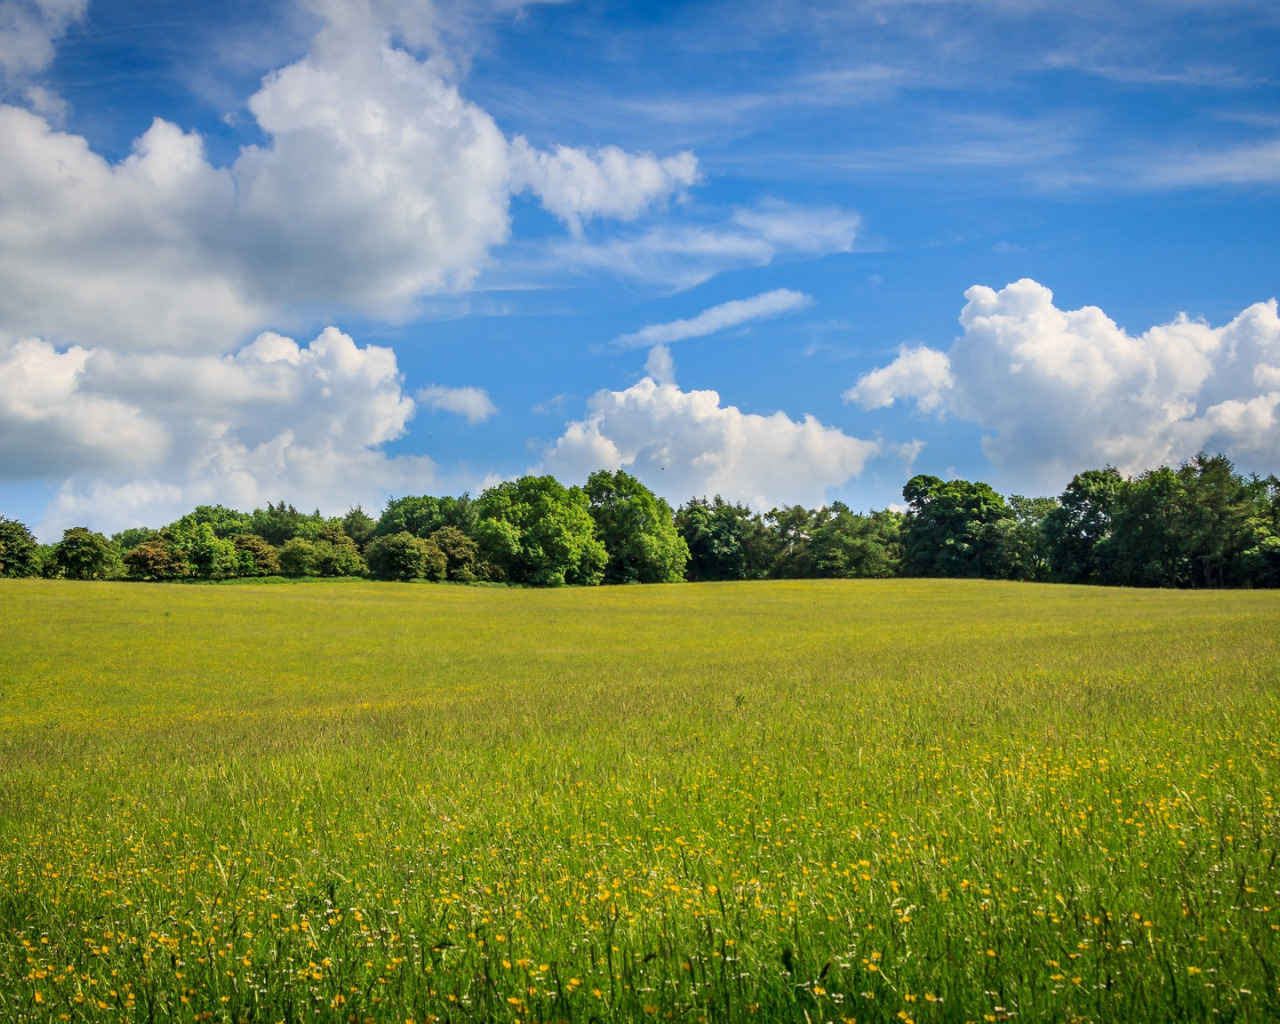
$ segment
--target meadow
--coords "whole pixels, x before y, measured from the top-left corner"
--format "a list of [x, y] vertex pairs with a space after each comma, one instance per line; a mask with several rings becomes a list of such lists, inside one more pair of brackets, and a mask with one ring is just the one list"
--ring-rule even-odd
[[0, 1021], [378, 1021], [1115, 1021], [1280, 1019], [1280, 593], [1138, 591], [962, 581], [814, 581], [540, 590], [335, 582], [288, 586], [197, 586], [2, 580], [0, 604]]

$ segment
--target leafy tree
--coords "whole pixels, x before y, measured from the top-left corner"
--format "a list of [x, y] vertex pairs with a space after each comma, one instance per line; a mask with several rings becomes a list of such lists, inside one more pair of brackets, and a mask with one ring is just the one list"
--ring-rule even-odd
[[669, 583], [682, 581], [689, 556], [688, 546], [676, 530], [673, 513], [668, 503], [626, 472], [619, 470], [614, 473], [599, 471], [590, 476], [585, 488], [598, 538], [603, 544], [608, 556], [603, 579], [605, 583]]
[[726, 502], [719, 494], [712, 499], [700, 498], [690, 499], [676, 512], [675, 525], [691, 552], [685, 576], [692, 581], [757, 579], [767, 575], [773, 563], [773, 548], [768, 528], [759, 515], [743, 504]]
[[1191, 585], [1199, 587], [1223, 587], [1239, 580], [1234, 579], [1243, 552], [1253, 546], [1256, 532], [1254, 490], [1250, 483], [1240, 476], [1229, 459], [1223, 455], [1211, 456], [1201, 451], [1178, 468], [1177, 474], [1183, 488], [1183, 501], [1179, 511], [1178, 531], [1184, 555], [1189, 559]]
[[804, 578], [815, 576], [810, 549], [813, 532], [823, 517], [826, 510], [812, 511], [800, 505], [772, 509], [763, 518], [768, 528], [771, 552], [769, 575], [775, 578]]
[[198, 506], [172, 526], [184, 533], [192, 533], [194, 527], [207, 524], [212, 530], [216, 538], [226, 540], [246, 532], [252, 517], [236, 510], [226, 508], [219, 504]]
[[440, 509], [440, 499], [429, 495], [403, 497], [389, 500], [376, 525], [376, 535], [381, 537], [404, 533], [421, 538], [427, 537], [444, 524]]
[[234, 539], [233, 543], [236, 551], [237, 565], [237, 575], [244, 577], [259, 577], [279, 575], [283, 570], [277, 550], [264, 539], [254, 534], [242, 534]]
[[1248, 523], [1250, 542], [1237, 558], [1232, 575], [1233, 585], [1271, 588], [1280, 587], [1280, 479], [1272, 475], [1265, 479], [1255, 476], [1246, 484], [1250, 512]]
[[1000, 575], [1001, 523], [1011, 518], [1011, 513], [1002, 497], [985, 483], [960, 480], [945, 481], [933, 476], [919, 475], [909, 480], [902, 491], [909, 508], [903, 522], [903, 570], [907, 575], [932, 577], [993, 578]]
[[16, 578], [36, 576], [40, 574], [40, 556], [39, 545], [25, 524], [0, 516], [0, 577]]
[[375, 538], [366, 548], [365, 555], [371, 574], [380, 579], [407, 581], [417, 579], [442, 580], [448, 570], [448, 559], [433, 540], [417, 537], [405, 530], [395, 534]]
[[193, 525], [181, 520], [186, 527], [185, 536], [174, 529], [175, 536], [185, 549], [194, 575], [207, 579], [224, 579], [236, 576], [238, 572], [239, 558], [234, 542], [218, 536], [210, 522], [198, 522]]
[[488, 580], [500, 575], [500, 570], [483, 560], [477, 543], [455, 526], [445, 526], [436, 531], [430, 538], [445, 556], [447, 565], [446, 575], [449, 580], [459, 582], [472, 582]]
[[294, 537], [284, 543], [278, 550], [278, 554], [282, 573], [289, 576], [320, 576], [319, 563], [319, 556], [314, 542], [301, 537]]
[[1110, 581], [1112, 570], [1110, 562], [1112, 517], [1125, 482], [1116, 468], [1108, 466], [1101, 470], [1089, 470], [1076, 475], [1058, 500], [1060, 505], [1045, 516], [1043, 526], [1051, 578], [1059, 582], [1078, 583], [1101, 583]]
[[478, 514], [476, 504], [467, 494], [460, 497], [409, 496], [389, 500], [376, 526], [376, 536], [387, 536], [400, 532], [407, 532], [421, 538], [429, 537], [442, 527], [452, 526], [468, 536], [474, 537]]
[[112, 539], [121, 548], [122, 552], [127, 552], [141, 544], [158, 536], [158, 531], [145, 527], [133, 527], [112, 535]]
[[603, 544], [597, 539], [587, 494], [579, 487], [564, 488], [553, 476], [525, 476], [516, 481], [505, 482], [485, 491], [477, 501], [476, 539], [484, 556], [504, 571], [510, 582], [543, 586], [570, 584], [589, 585], [599, 584], [609, 558]]
[[282, 500], [276, 504], [268, 503], [265, 509], [257, 508], [246, 518], [243, 532], [254, 534], [261, 537], [273, 546], [279, 548], [298, 534], [299, 529], [306, 517], [293, 506]]
[[185, 551], [174, 542], [172, 536], [153, 532], [152, 536], [132, 546], [123, 554], [123, 562], [127, 575], [133, 579], [148, 581], [168, 581], [184, 578], [192, 572]]
[[814, 578], [883, 578], [895, 575], [901, 555], [900, 539], [902, 515], [891, 511], [874, 511], [867, 515], [854, 514], [844, 503], [838, 501], [816, 513], [808, 542], [799, 563], [802, 576]]
[[54, 545], [51, 562], [46, 568], [47, 574], [63, 578], [85, 580], [99, 580], [116, 578], [122, 574], [123, 568], [119, 547], [102, 534], [83, 527], [73, 527], [64, 531], [62, 539]]
[[358, 505], [349, 510], [341, 520], [341, 526], [346, 535], [361, 549], [374, 537], [377, 523]]
[[366, 565], [355, 543], [345, 532], [341, 526], [335, 523], [322, 527], [316, 540], [312, 542], [315, 550], [315, 566], [318, 573], [323, 576], [361, 576], [366, 570]]
[[1006, 500], [1012, 516], [1000, 522], [996, 527], [998, 549], [996, 574], [999, 578], [1028, 581], [1044, 581], [1050, 578], [1049, 550], [1044, 528], [1046, 518], [1059, 507], [1056, 499], [1047, 497], [1029, 498], [1018, 495], [1012, 495]]

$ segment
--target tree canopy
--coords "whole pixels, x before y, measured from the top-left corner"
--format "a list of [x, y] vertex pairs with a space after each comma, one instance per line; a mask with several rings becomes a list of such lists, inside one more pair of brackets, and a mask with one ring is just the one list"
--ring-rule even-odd
[[1241, 475], [1226, 456], [1200, 453], [1177, 467], [1159, 467], [1127, 478], [1112, 466], [1079, 472], [1058, 497], [1002, 496], [985, 483], [916, 475], [904, 487], [905, 511], [856, 512], [838, 500], [814, 509], [795, 504], [761, 512], [719, 496], [690, 498], [677, 510], [624, 470], [593, 472], [583, 487], [566, 487], [551, 476], [527, 476], [488, 488], [478, 498], [420, 495], [390, 499], [376, 520], [358, 506], [337, 517], [302, 513], [284, 500], [247, 512], [206, 504], [159, 528], [137, 526], [107, 538], [85, 527], [71, 527], [56, 545], [39, 545], [25, 524], [0, 516], [0, 575], [152, 581], [344, 576], [543, 586], [798, 578], [958, 577], [1155, 587], [1280, 587], [1280, 479]]

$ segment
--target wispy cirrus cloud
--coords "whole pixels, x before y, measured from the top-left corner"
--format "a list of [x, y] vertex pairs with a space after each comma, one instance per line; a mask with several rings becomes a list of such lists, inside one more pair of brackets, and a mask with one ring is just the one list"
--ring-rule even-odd
[[706, 336], [756, 320], [799, 310], [812, 305], [812, 298], [806, 294], [792, 289], [780, 288], [745, 299], [733, 300], [708, 308], [694, 317], [645, 326], [638, 331], [615, 338], [613, 344], [620, 349], [632, 349], [667, 344], [693, 338]]

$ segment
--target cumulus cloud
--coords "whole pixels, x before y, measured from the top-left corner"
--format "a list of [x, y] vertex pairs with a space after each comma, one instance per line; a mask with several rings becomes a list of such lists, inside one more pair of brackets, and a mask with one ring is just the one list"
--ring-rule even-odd
[[55, 53], [54, 44], [74, 23], [82, 18], [88, 5], [88, 0], [0, 0], [0, 76], [11, 81], [44, 69], [52, 62]]
[[732, 405], [722, 405], [717, 391], [684, 391], [674, 384], [645, 377], [624, 391], [601, 391], [589, 400], [586, 418], [568, 424], [564, 433], [546, 450], [541, 468], [565, 479], [580, 479], [596, 469], [626, 469], [674, 503], [695, 495], [716, 493], [766, 509], [780, 503], [822, 504], [829, 492], [861, 473], [866, 462], [880, 451], [879, 443], [855, 438], [808, 415], [797, 421], [780, 411], [768, 416], [743, 412]]
[[697, 179], [697, 159], [688, 151], [661, 160], [649, 154], [629, 154], [615, 146], [607, 146], [593, 152], [561, 145], [552, 152], [539, 151], [532, 148], [523, 136], [516, 136], [511, 145], [512, 185], [515, 192], [529, 189], [538, 195], [544, 207], [567, 223], [576, 232], [581, 230], [582, 222], [594, 216], [608, 216], [631, 221], [655, 204], [694, 184]]
[[1026, 278], [997, 291], [980, 285], [968, 290], [960, 321], [964, 331], [947, 353], [929, 349], [903, 350], [892, 364], [863, 376], [845, 396], [873, 409], [900, 399], [914, 399], [923, 412], [940, 409], [985, 429], [984, 451], [1001, 468], [1023, 478], [1057, 486], [1081, 469], [1112, 463], [1128, 473], [1187, 458], [1200, 449], [1225, 452], [1234, 458], [1270, 464], [1280, 447], [1280, 321], [1275, 300], [1251, 306], [1225, 326], [1215, 327], [1184, 315], [1135, 336], [1126, 332], [1096, 306], [1064, 311], [1055, 306], [1051, 290]]
[[707, 309], [695, 317], [646, 326], [639, 331], [616, 338], [613, 343], [620, 348], [629, 349], [669, 343], [708, 335], [756, 320], [802, 309], [812, 304], [811, 297], [801, 292], [785, 288], [780, 288], [745, 299], [729, 301]]
[[843, 394], [845, 401], [858, 403], [863, 409], [871, 410], [890, 406], [897, 399], [914, 399], [921, 411], [930, 412], [942, 406], [946, 393], [953, 385], [948, 357], [944, 353], [922, 346], [914, 348], [904, 346], [899, 349], [899, 356], [888, 366], [874, 370], [860, 378], [856, 385]]
[[[214, 166], [199, 135], [158, 118], [119, 164], [95, 154], [83, 137], [54, 130], [46, 119], [27, 109], [0, 105], [0, 325], [0, 337], [40, 336], [55, 341], [141, 350], [229, 352], [251, 332], [298, 309], [350, 310], [392, 319], [411, 315], [422, 296], [468, 288], [508, 233], [511, 190], [534, 189], [552, 211], [575, 226], [592, 217], [632, 218], [696, 179], [696, 160], [688, 152], [664, 159], [617, 149], [536, 151], [521, 137], [510, 143], [488, 112], [462, 96], [447, 60], [417, 57], [392, 40], [429, 40], [435, 30], [429, 5], [320, 0], [313, 5], [326, 21], [303, 58], [267, 76], [247, 105], [266, 141], [243, 148], [230, 167]], [[40, 0], [51, 24], [61, 24], [78, 8], [71, 0]]]
[[246, 508], [283, 497], [300, 504], [337, 512], [358, 501], [375, 507], [392, 490], [426, 487], [436, 476], [435, 464], [426, 457], [388, 457], [382, 447], [403, 434], [416, 406], [404, 392], [393, 351], [375, 346], [361, 347], [336, 328], [328, 328], [306, 346], [269, 331], [225, 358], [163, 353], [134, 354], [79, 348], [60, 350], [38, 339], [0, 346], [0, 471], [11, 478], [64, 478], [65, 482], [41, 529], [44, 536], [86, 519], [103, 529], [163, 521], [199, 502], [221, 502]]
[[462, 415], [472, 424], [483, 422], [498, 413], [498, 409], [484, 389], [472, 386], [462, 387], [451, 387], [432, 385], [420, 390], [417, 394], [417, 400], [430, 408]]

